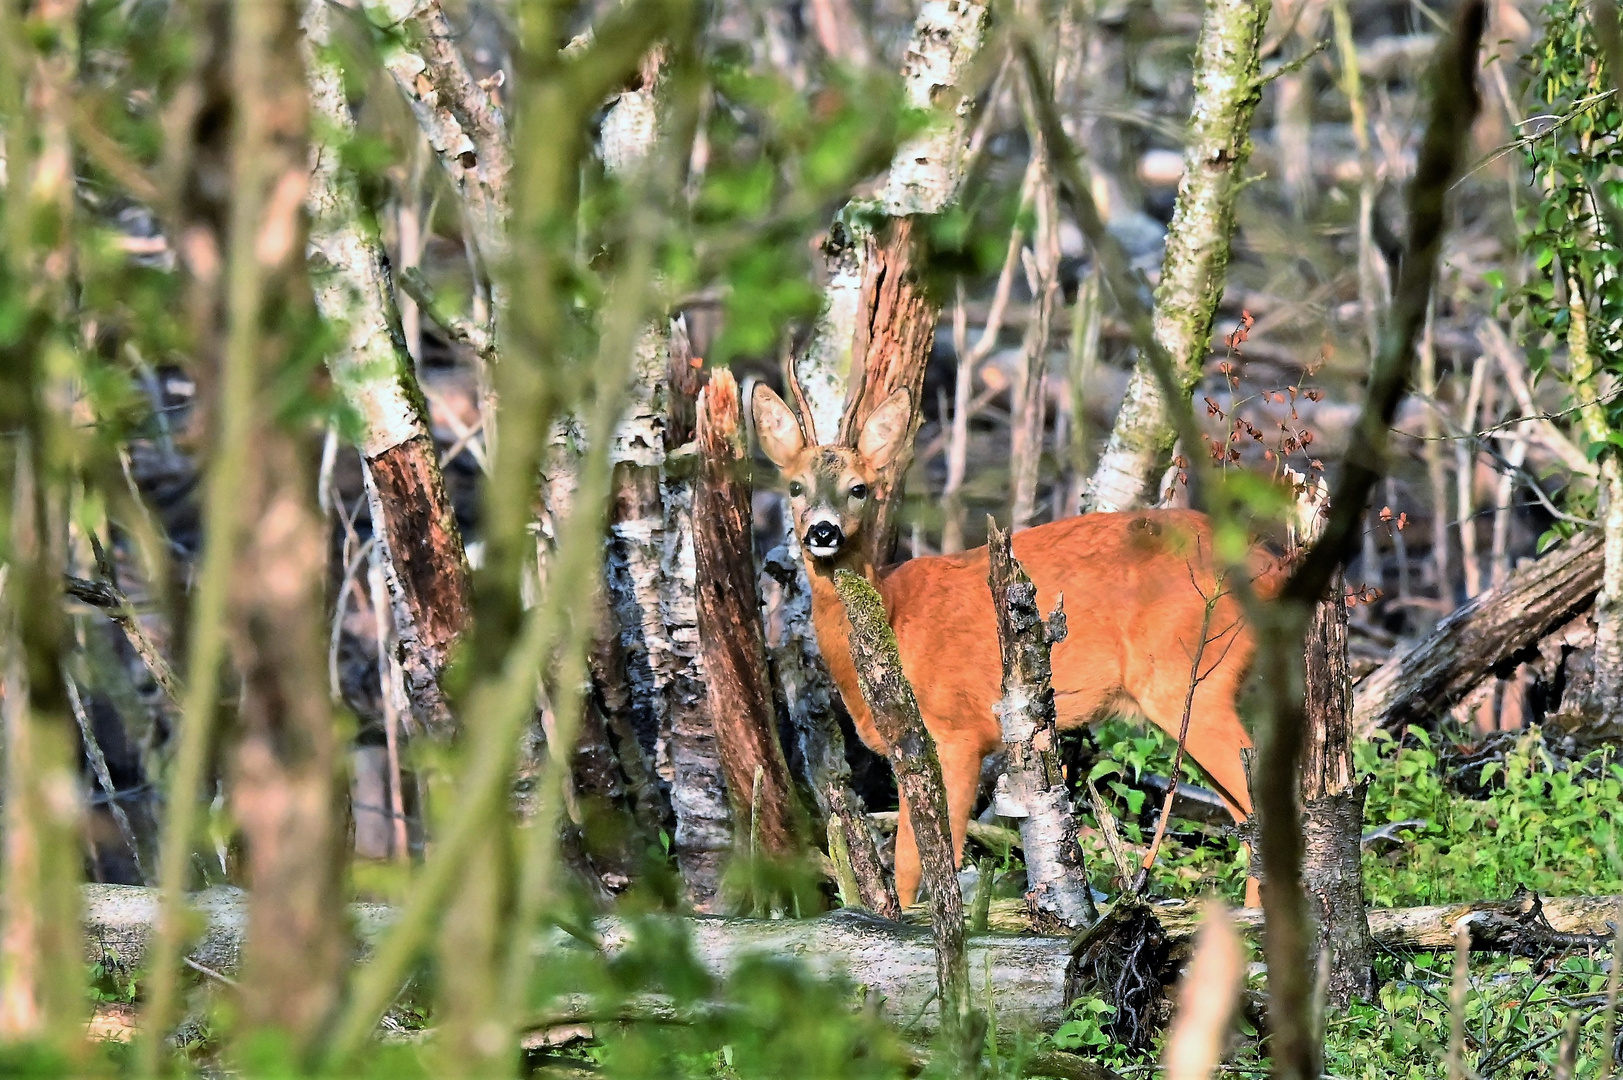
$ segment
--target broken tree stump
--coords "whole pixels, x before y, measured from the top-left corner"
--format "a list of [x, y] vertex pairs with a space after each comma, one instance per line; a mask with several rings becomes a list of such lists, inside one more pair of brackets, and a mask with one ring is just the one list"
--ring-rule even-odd
[[1037, 923], [1073, 930], [1094, 924], [1098, 919], [1077, 838], [1077, 822], [1059, 758], [1050, 648], [1065, 638], [1063, 600], [1046, 622], [1040, 615], [1034, 585], [1012, 553], [1010, 536], [988, 517], [989, 585], [996, 615], [1002, 662], [1002, 697], [994, 709], [1000, 723], [1007, 765], [996, 786], [995, 807], [998, 816], [1017, 820], [1028, 874], [1027, 902]]

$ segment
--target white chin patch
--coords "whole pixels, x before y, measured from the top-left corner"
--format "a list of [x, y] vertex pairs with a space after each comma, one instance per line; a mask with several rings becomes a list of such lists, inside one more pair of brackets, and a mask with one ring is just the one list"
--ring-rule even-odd
[[839, 550], [838, 546], [807, 545], [807, 549], [814, 557], [823, 558], [833, 557]]

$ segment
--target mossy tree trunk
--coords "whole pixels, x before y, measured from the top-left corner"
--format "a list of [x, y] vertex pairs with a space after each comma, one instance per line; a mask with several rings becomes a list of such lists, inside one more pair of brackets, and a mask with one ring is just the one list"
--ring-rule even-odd
[[868, 581], [848, 571], [836, 571], [835, 582], [851, 625], [849, 639], [853, 663], [876, 730], [884, 741], [904, 805], [912, 823], [924, 883], [929, 892], [930, 918], [937, 956], [937, 981], [943, 1028], [969, 1061], [976, 1035], [975, 1011], [970, 998], [962, 896], [957, 877], [944, 783], [934, 742], [924, 725], [912, 687], [903, 671], [895, 636], [889, 626], [882, 598]]
[[1250, 126], [1261, 93], [1259, 48], [1271, 5], [1265, 0], [1207, 0], [1194, 68], [1194, 101], [1187, 131], [1183, 172], [1155, 294], [1154, 337], [1171, 361], [1180, 399], [1167, 401], [1148, 358], [1139, 356], [1103, 454], [1091, 477], [1083, 503], [1084, 511], [1129, 510], [1154, 501], [1154, 485], [1177, 436], [1170, 409], [1185, 409], [1209, 351], [1215, 313], [1222, 296], [1234, 222], [1235, 197], [1251, 152]]
[[400, 322], [384, 250], [359, 196], [356, 178], [342, 164], [342, 154], [355, 129], [341, 67], [332, 53], [330, 4], [310, 3], [305, 18], [307, 79], [316, 126], [308, 204], [310, 214], [309, 265], [318, 309], [342, 336], [343, 346], [328, 359], [335, 383], [361, 425], [360, 446], [371, 478], [367, 490], [377, 542], [382, 544], [402, 667], [413, 715], [425, 730], [444, 739], [455, 727], [437, 683], [451, 648], [466, 626], [470, 606], [468, 565]]

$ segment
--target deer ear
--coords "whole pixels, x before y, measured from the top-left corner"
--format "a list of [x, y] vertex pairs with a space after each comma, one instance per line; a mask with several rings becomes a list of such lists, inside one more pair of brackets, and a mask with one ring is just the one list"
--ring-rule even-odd
[[893, 461], [903, 446], [909, 434], [912, 405], [910, 392], [904, 387], [893, 392], [871, 413], [864, 423], [857, 441], [857, 451], [875, 471], [881, 470]]
[[805, 439], [799, 423], [791, 410], [771, 388], [762, 383], [757, 383], [752, 394], [752, 408], [757, 436], [761, 447], [767, 456], [780, 470], [787, 469], [792, 461], [805, 447]]

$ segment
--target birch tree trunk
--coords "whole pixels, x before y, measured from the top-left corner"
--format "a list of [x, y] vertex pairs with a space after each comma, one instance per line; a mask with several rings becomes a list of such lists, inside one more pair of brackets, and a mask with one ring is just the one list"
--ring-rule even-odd
[[1259, 47], [1270, 9], [1267, 0], [1208, 0], [1194, 63], [1194, 95], [1180, 184], [1155, 297], [1154, 338], [1171, 358], [1181, 400], [1166, 402], [1147, 357], [1138, 358], [1104, 451], [1089, 483], [1083, 511], [1129, 510], [1154, 500], [1154, 484], [1176, 437], [1169, 409], [1185, 409], [1209, 350], [1214, 316], [1223, 291], [1232, 235], [1235, 193], [1251, 151], [1250, 126], [1260, 96]]
[[514, 165], [504, 116], [488, 89], [475, 80], [457, 48], [461, 37], [446, 15], [439, 0], [371, 0], [363, 6], [371, 22], [386, 33], [382, 62], [403, 94], [429, 144], [453, 184], [485, 265], [499, 264], [506, 251], [509, 176]]
[[[805, 420], [815, 443], [833, 443], [850, 421], [847, 414], [861, 404], [855, 377], [876, 365], [868, 356], [875, 343], [906, 328], [894, 325], [897, 312], [911, 309], [914, 301], [898, 282], [910, 268], [908, 236], [896, 237], [881, 226], [872, 238], [854, 235], [837, 222], [824, 249], [826, 281], [823, 308], [810, 343], [792, 367], [805, 402]], [[932, 111], [933, 119], [927, 128], [897, 151], [877, 208], [890, 219], [938, 213], [954, 202], [962, 182], [966, 136], [973, 100], [963, 83], [981, 46], [989, 8], [972, 0], [934, 0], [924, 5], [914, 25], [903, 63], [904, 100], [913, 108]], [[878, 288], [877, 282], [889, 282], [889, 292]], [[875, 407], [883, 396], [872, 398], [867, 407]], [[934, 311], [927, 320], [933, 334]]]
[[[1607, 448], [1600, 457], [1600, 504], [1604, 552], [1601, 586], [1595, 604], [1596, 641], [1594, 706], [1601, 724], [1613, 730], [1623, 727], [1623, 465], [1614, 448]], [[1589, 338], [1587, 302], [1580, 281], [1568, 279], [1570, 321], [1567, 338], [1571, 384], [1579, 405], [1579, 418], [1587, 442], [1605, 447], [1610, 431], [1602, 404], [1603, 390]]]
[[468, 565], [400, 323], [384, 251], [361, 203], [355, 179], [342, 165], [343, 143], [353, 137], [355, 124], [345, 93], [342, 70], [331, 53], [331, 5], [319, 0], [307, 5], [305, 20], [307, 80], [318, 134], [311, 155], [309, 262], [317, 305], [323, 317], [343, 334], [344, 347], [328, 359], [334, 381], [363, 426], [361, 449], [370, 473], [367, 491], [376, 537], [386, 553], [385, 565], [406, 688], [415, 718], [427, 732], [444, 739], [455, 727], [437, 683], [449, 651], [465, 627], [470, 609]]
[[228, 334], [224, 361], [257, 404], [255, 424], [246, 435], [254, 447], [239, 505], [245, 528], [232, 584], [231, 649], [243, 685], [230, 801], [245, 838], [250, 889], [242, 1000], [246, 1023], [285, 1034], [299, 1053], [309, 1050], [335, 1002], [347, 951], [340, 923], [344, 842], [335, 731], [325, 680], [322, 598], [327, 556], [309, 463], [315, 459], [297, 436], [280, 428], [269, 395], [295, 354], [290, 319], [308, 314], [300, 204], [278, 197], [287, 190], [303, 191], [307, 175], [307, 97], [295, 0], [233, 5], [233, 76], [237, 113], [233, 143], [233, 189], [227, 265]]
[[[733, 842], [732, 816], [721, 753], [712, 723], [700, 642], [692, 504], [691, 450], [673, 462], [670, 455], [691, 441], [696, 386], [688, 377], [690, 355], [685, 330], [660, 319], [643, 330], [635, 351], [629, 406], [616, 429], [610, 453], [616, 468], [606, 585], [622, 630], [635, 721], [642, 739], [654, 745], [669, 784], [675, 821], [673, 848], [690, 899], [699, 910], [710, 910], [718, 901], [723, 861]], [[600, 145], [606, 169], [622, 182], [636, 183], [655, 155], [661, 138], [658, 53], [646, 58], [638, 85], [622, 92], [604, 118]], [[673, 371], [684, 377], [673, 384]]]
[[1009, 536], [989, 520], [989, 582], [996, 614], [1002, 658], [1002, 698], [994, 709], [1000, 722], [1007, 764], [997, 783], [995, 809], [998, 816], [1017, 819], [1028, 873], [1027, 903], [1036, 925], [1073, 930], [1092, 925], [1098, 919], [1078, 842], [1078, 824], [1060, 766], [1050, 650], [1065, 637], [1065, 616], [1061, 606], [1044, 621], [1037, 606], [1035, 587], [1013, 555]]
[[[1303, 885], [1317, 930], [1313, 955], [1328, 954], [1327, 998], [1343, 1009], [1356, 999], [1372, 1000], [1376, 991], [1373, 946], [1363, 900], [1361, 838], [1367, 785], [1355, 779], [1352, 752], [1352, 691], [1347, 655], [1347, 612], [1343, 574], [1338, 567], [1309, 621], [1304, 650], [1305, 710], [1308, 724], [1304, 741], [1301, 789], [1304, 840]], [[1299, 551], [1319, 540], [1327, 511], [1328, 486], [1287, 470], [1286, 478], [1302, 490], [1297, 499], [1296, 544]]]

